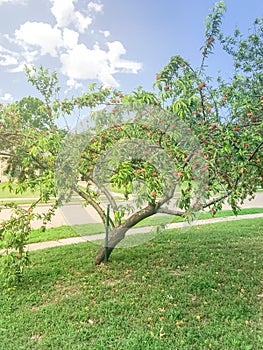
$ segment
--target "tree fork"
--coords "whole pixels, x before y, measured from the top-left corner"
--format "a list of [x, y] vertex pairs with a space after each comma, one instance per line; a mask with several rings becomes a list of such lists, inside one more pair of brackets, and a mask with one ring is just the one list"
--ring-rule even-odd
[[[156, 213], [158, 213], [157, 212], [159, 208], [159, 204], [153, 203], [149, 203], [148, 206], [135, 213], [128, 218], [124, 223], [119, 226], [114, 228], [111, 230], [109, 239], [108, 244], [108, 258], [118, 243], [124, 239], [127, 231], [132, 227], [142, 220]], [[97, 265], [101, 264], [104, 260], [105, 256], [105, 246], [103, 245], [102, 244], [98, 251], [95, 258], [95, 264]]]

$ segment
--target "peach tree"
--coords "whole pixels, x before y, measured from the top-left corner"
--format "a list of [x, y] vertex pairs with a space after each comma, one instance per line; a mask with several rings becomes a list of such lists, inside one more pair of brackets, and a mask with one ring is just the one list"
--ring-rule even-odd
[[[95, 258], [95, 263], [100, 264], [124, 239], [128, 230], [147, 217], [160, 213], [180, 216], [191, 222], [201, 210], [209, 209], [214, 216], [226, 200], [236, 214], [245, 199], [253, 197], [258, 187], [262, 186], [263, 112], [262, 80], [263, 19], [255, 19], [253, 33], [243, 36], [237, 29], [233, 36], [225, 37], [220, 30], [226, 3], [220, 0], [206, 20], [205, 40], [200, 55], [200, 67], [196, 68], [181, 56], [174, 56], [156, 76], [153, 91], [149, 92], [139, 88], [128, 94], [112, 89], [91, 85], [88, 91], [77, 97], [59, 99], [56, 74], [43, 69], [27, 69], [28, 79], [37, 89], [42, 97], [27, 97], [15, 103], [0, 107], [0, 121], [1, 155], [7, 158], [6, 172], [10, 178], [8, 186], [22, 193], [27, 189], [40, 191], [39, 199], [27, 209], [18, 208], [15, 204], [5, 204], [15, 209], [11, 219], [1, 222], [0, 233], [5, 251], [3, 258], [9, 270], [14, 265], [18, 276], [27, 260], [25, 246], [30, 230], [30, 222], [36, 216], [43, 220], [43, 228], [58, 206], [64, 205], [77, 195], [88, 205], [92, 206], [106, 226], [106, 203], [111, 205], [109, 224], [109, 240], [107, 248], [103, 242]], [[233, 76], [227, 80], [220, 76], [213, 78], [208, 75], [206, 67], [217, 44], [233, 61]], [[38, 201], [48, 202], [56, 197], [47, 214], [34, 214]], [[64, 119], [66, 123], [73, 117], [80, 119], [73, 130], [59, 126], [58, 120]], [[125, 195], [121, 202], [112, 194], [112, 188], [118, 188]]]

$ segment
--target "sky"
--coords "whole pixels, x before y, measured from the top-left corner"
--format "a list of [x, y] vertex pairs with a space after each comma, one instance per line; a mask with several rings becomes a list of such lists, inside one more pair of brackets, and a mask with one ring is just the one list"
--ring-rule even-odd
[[[145, 90], [151, 90], [156, 74], [168, 63], [171, 56], [180, 54], [195, 67], [199, 65], [202, 57], [200, 49], [204, 42], [204, 20], [215, 3], [215, 0], [91, 0], [0, 0], [0, 103], [8, 103], [29, 95], [36, 95], [36, 91], [27, 81], [24, 69], [25, 65], [42, 66], [58, 73], [62, 97], [77, 95], [86, 91], [88, 84], [93, 82], [117, 88], [127, 94], [138, 86], [142, 86]], [[245, 35], [255, 18], [263, 16], [263, 0], [226, 0], [227, 10], [223, 22], [223, 30], [225, 34], [231, 34], [237, 25]], [[215, 54], [210, 58], [208, 68], [212, 75], [220, 71], [226, 76], [231, 74], [231, 60], [217, 49]]]

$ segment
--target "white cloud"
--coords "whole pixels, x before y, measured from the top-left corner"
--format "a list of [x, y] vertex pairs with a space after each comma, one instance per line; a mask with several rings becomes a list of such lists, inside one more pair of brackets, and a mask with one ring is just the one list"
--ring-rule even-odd
[[110, 31], [106, 30], [105, 31], [101, 30], [99, 32], [104, 35], [105, 39], [106, 38], [110, 36]]
[[66, 83], [66, 84], [69, 88], [69, 89], [65, 91], [67, 92], [72, 89], [77, 89], [83, 87], [83, 84], [80, 83], [73, 79], [68, 79]]
[[100, 71], [98, 73], [97, 79], [102, 82], [104, 86], [109, 87], [119, 87], [119, 84], [113, 76], [110, 70], [107, 66], [103, 66], [105, 67], [101, 67]]
[[108, 57], [113, 67], [114, 66], [115, 66], [118, 61], [120, 60], [120, 56], [126, 53], [126, 51], [122, 43], [118, 41], [113, 41], [115, 42], [111, 42], [107, 43], [108, 49], [109, 47]]
[[11, 102], [15, 99], [13, 97], [10, 93], [6, 93], [2, 96], [0, 96], [0, 100], [4, 102]]
[[51, 11], [55, 18], [56, 18], [57, 24], [60, 28], [65, 28], [72, 24], [81, 32], [84, 32], [92, 22], [92, 18], [90, 16], [86, 16], [81, 13], [82, 12], [76, 11], [75, 10], [74, 2], [77, 0], [50, 0], [53, 6], [51, 7]]
[[13, 55], [14, 54], [13, 51], [8, 49], [2, 45], [0, 45], [0, 54], [2, 55], [6, 54], [7, 55]]
[[136, 74], [143, 66], [139, 63], [120, 59], [120, 56], [126, 53], [124, 46], [120, 42], [116, 41], [108, 44], [109, 51], [101, 50], [98, 45], [94, 46], [93, 49], [89, 49], [83, 44], [77, 45], [66, 53], [62, 54], [60, 58], [62, 65], [62, 73], [70, 78], [70, 80], [97, 79], [103, 83], [104, 85], [118, 87], [119, 85], [113, 76], [113, 74], [119, 72], [132, 73]]
[[4, 46], [0, 45], [0, 66], [4, 66], [17, 65], [18, 63], [19, 58], [19, 54], [16, 53], [12, 51], [5, 48]]
[[26, 63], [28, 64], [34, 62], [39, 56], [39, 51], [37, 50], [27, 50], [23, 52], [22, 55], [24, 58]]
[[91, 10], [95, 11], [96, 12], [102, 12], [103, 9], [103, 5], [100, 3], [96, 3], [92, 1], [88, 4], [88, 9]]
[[80, 44], [75, 46], [72, 50], [68, 51], [66, 54], [62, 54], [60, 58], [62, 65], [62, 72], [70, 78], [73, 79], [97, 79], [100, 69], [100, 67], [104, 65], [107, 59], [107, 55], [105, 51], [96, 48], [92, 50], [88, 49], [84, 44]]
[[72, 30], [65, 28], [63, 31], [63, 37], [64, 45], [67, 47], [72, 49], [73, 48], [78, 44], [79, 35], [80, 34]]
[[67, 27], [72, 22], [72, 18], [74, 14], [74, 3], [73, 5], [74, 0], [50, 0], [53, 5], [51, 9], [52, 14], [55, 16], [57, 23], [59, 27]]
[[17, 40], [21, 45], [32, 46], [36, 46], [40, 47], [41, 55], [49, 54], [54, 57], [57, 56], [57, 49], [64, 44], [63, 43], [60, 29], [54, 28], [50, 25], [46, 23], [38, 22], [27, 22], [20, 26], [20, 29], [15, 31], [15, 36]]
[[6, 55], [0, 54], [0, 66], [4, 66], [15, 65], [19, 62], [17, 60], [14, 56], [10, 55]]
[[120, 56], [126, 54], [126, 51], [122, 43], [118, 41], [114, 41], [114, 42], [107, 43], [109, 49], [108, 54], [108, 58], [110, 62], [113, 71], [137, 74], [142, 68], [142, 63], [121, 59]]
[[92, 18], [88, 16], [85, 16], [78, 11], [76, 12], [75, 13], [75, 25], [78, 30], [82, 33], [85, 31], [92, 22]]
[[48, 23], [38, 22], [24, 22], [15, 32], [13, 36], [6, 34], [2, 36], [6, 44], [0, 47], [0, 67], [3, 66], [7, 67], [8, 72], [16, 73], [24, 71], [25, 65], [36, 64], [41, 60], [41, 64], [45, 64], [41, 56], [48, 55], [56, 58], [60, 60], [61, 71], [67, 79], [67, 87], [70, 89], [82, 87], [83, 80], [97, 80], [106, 86], [118, 87], [119, 85], [114, 75], [117, 73], [128, 73], [137, 74], [142, 68], [142, 64], [131, 60], [127, 60], [122, 58], [126, 53], [126, 49], [120, 41], [106, 42], [104, 38], [108, 38], [111, 33], [107, 30], [89, 30], [89, 35], [94, 35], [95, 38], [100, 38], [106, 47], [101, 48], [99, 42], [92, 47], [87, 45], [87, 41], [79, 42], [84, 37], [79, 35], [89, 27], [92, 22], [92, 18], [86, 14], [93, 12], [102, 12], [103, 6], [100, 2], [92, 1], [87, 4], [86, 13], [82, 10], [76, 9], [78, 0], [50, 0], [52, 13], [55, 17], [57, 23], [53, 26]]
[[17, 66], [13, 68], [9, 68], [8, 71], [8, 72], [13, 73], [20, 73], [25, 71], [25, 65], [27, 65], [27, 62], [25, 61], [21, 61], [23, 62], [20, 62]]

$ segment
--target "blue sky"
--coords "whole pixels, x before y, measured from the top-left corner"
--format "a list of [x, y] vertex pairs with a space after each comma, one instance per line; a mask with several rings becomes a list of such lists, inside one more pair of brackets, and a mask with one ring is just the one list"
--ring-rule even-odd
[[[116, 87], [125, 92], [129, 92], [139, 85], [147, 90], [151, 89], [157, 72], [162, 69], [172, 55], [181, 54], [196, 67], [200, 63], [201, 57], [200, 48], [204, 41], [204, 20], [215, 1], [211, 0], [164, 0], [91, 0], [0, 0], [0, 80], [0, 102], [10, 102], [27, 95], [34, 95], [35, 91], [26, 80], [23, 68], [25, 64], [41, 65], [58, 72], [62, 93], [70, 96], [85, 91], [88, 83], [95, 82]], [[223, 31], [227, 34], [231, 34], [237, 25], [246, 35], [255, 18], [263, 15], [263, 0], [226, 0], [227, 10], [223, 23]], [[226, 76], [231, 73], [231, 61], [219, 51], [209, 61], [209, 71], [213, 74], [220, 70]]]

